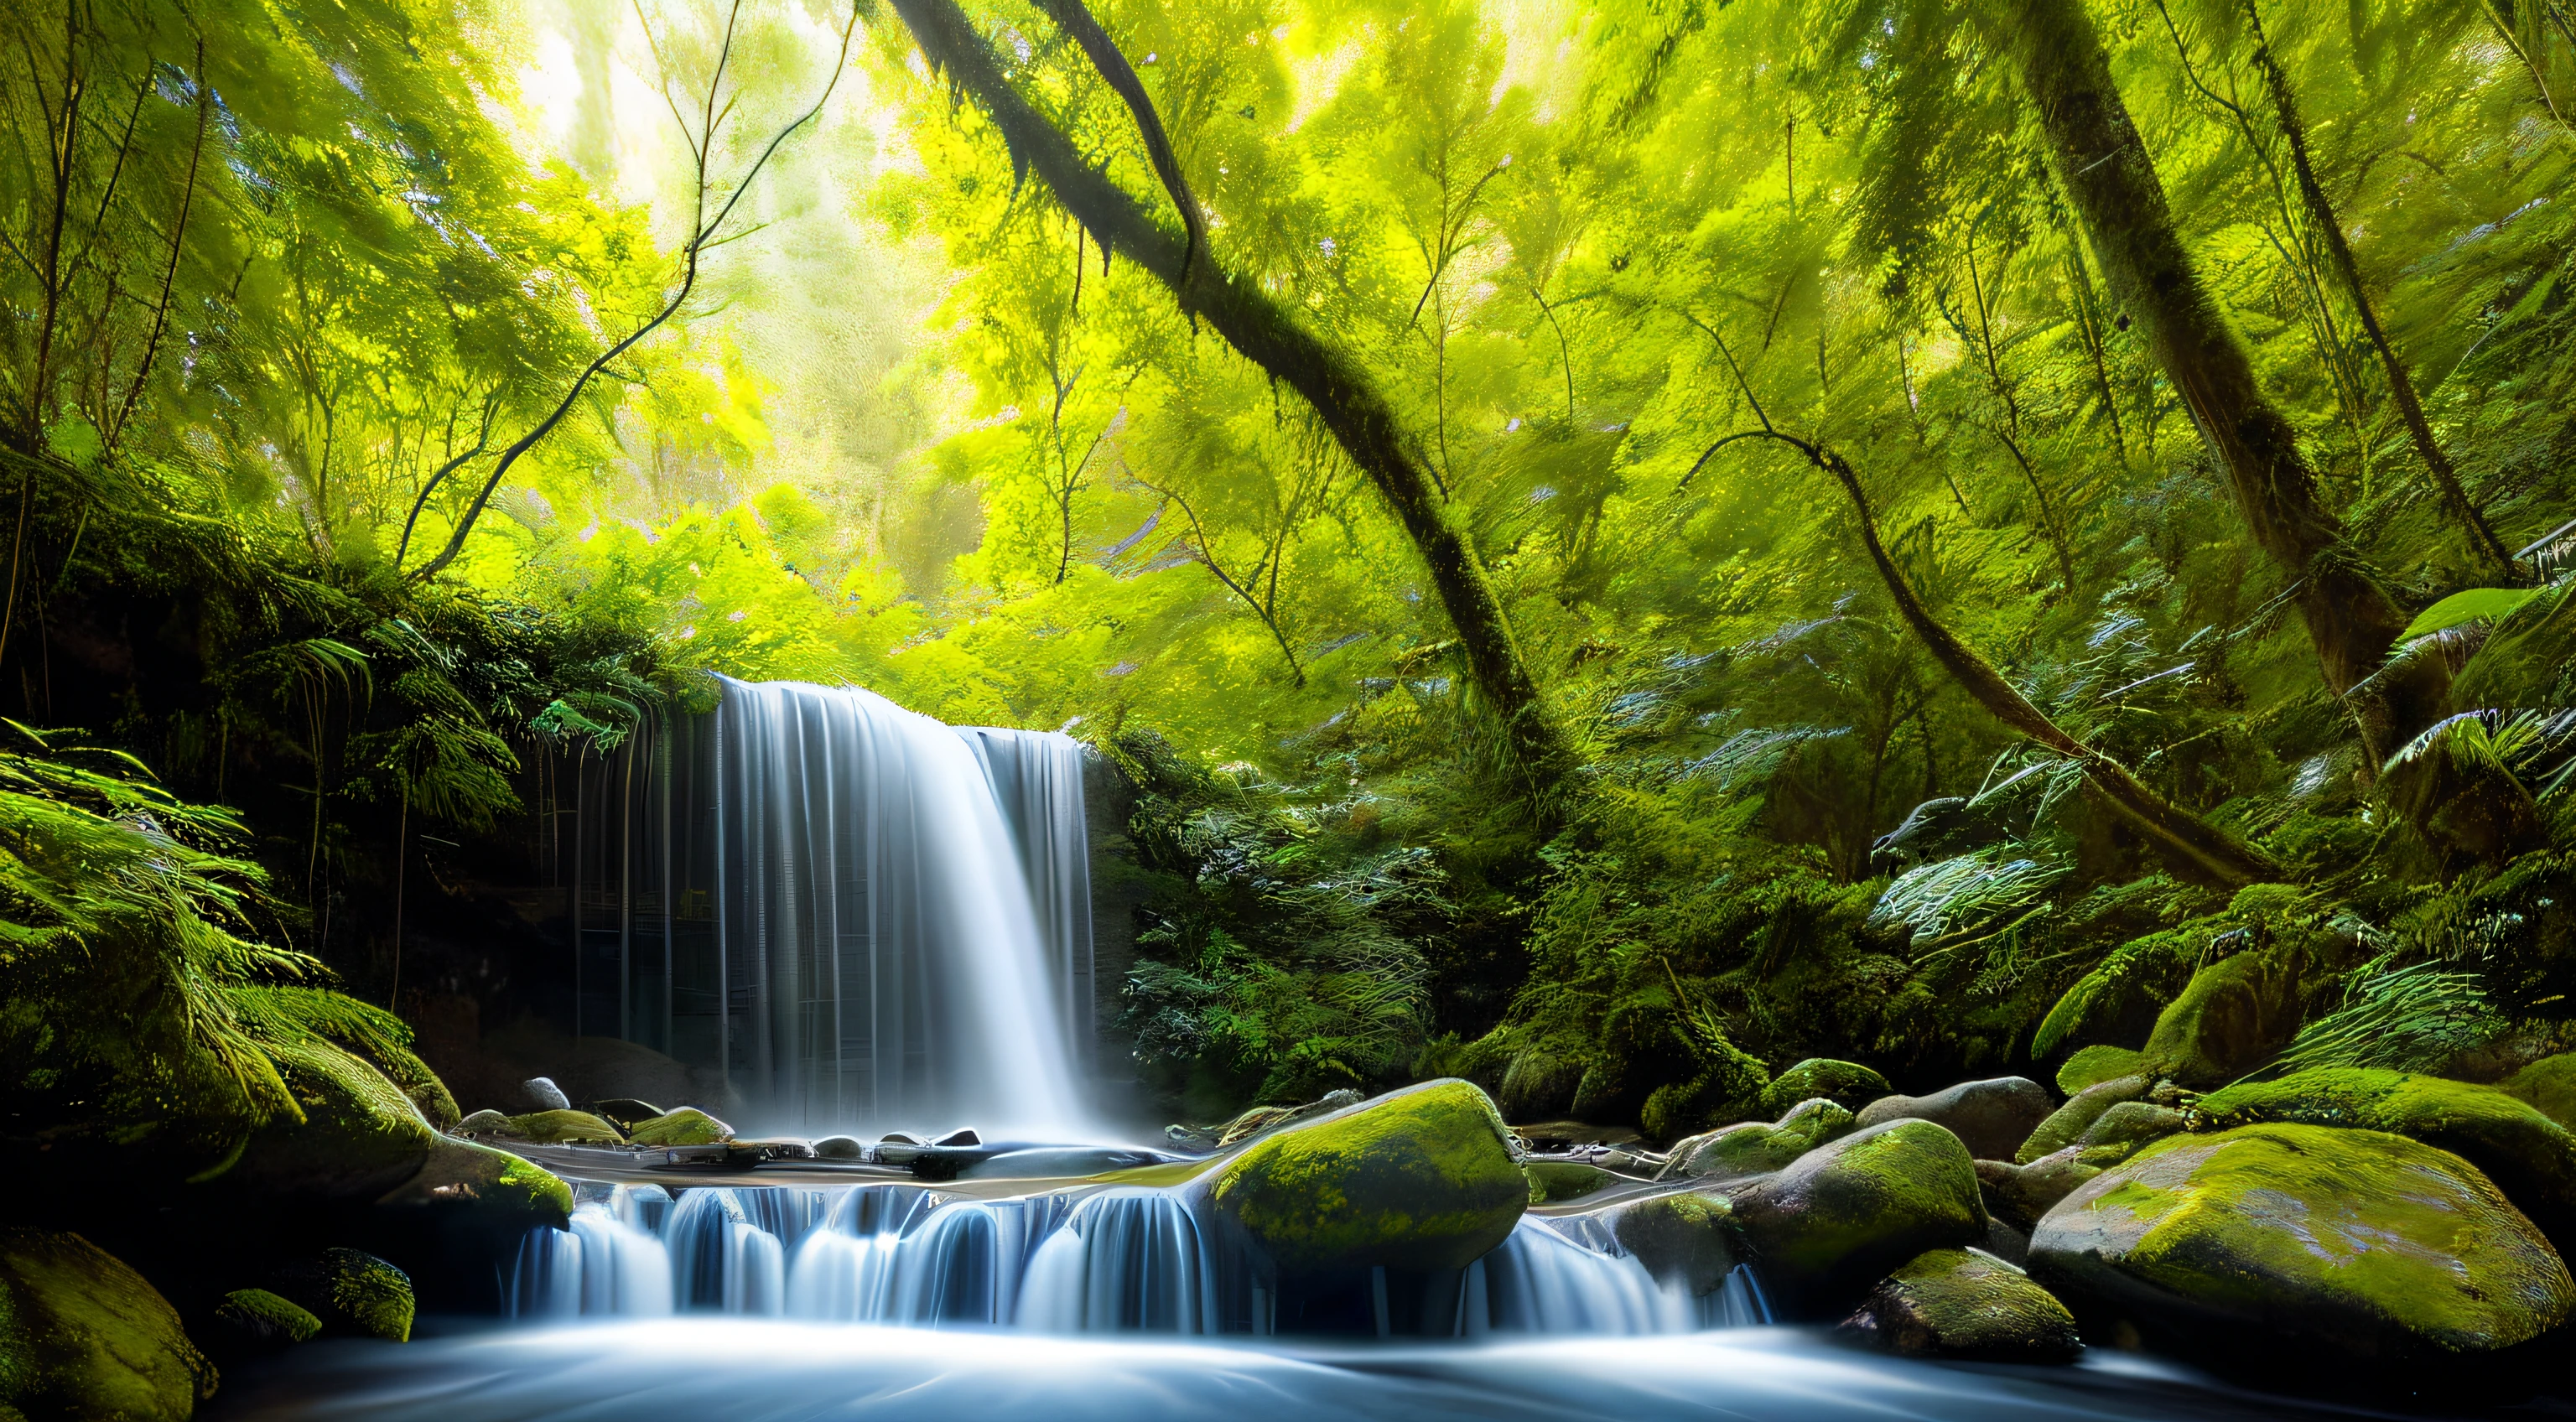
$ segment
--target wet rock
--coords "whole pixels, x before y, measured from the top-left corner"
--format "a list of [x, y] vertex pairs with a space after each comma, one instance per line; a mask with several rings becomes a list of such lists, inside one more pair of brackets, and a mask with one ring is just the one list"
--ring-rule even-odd
[[2238, 1079], [2270, 1060], [2295, 1034], [2303, 1016], [2297, 983], [2301, 958], [2292, 946], [2239, 954], [2199, 970], [2177, 998], [2163, 1011], [2143, 1052], [2144, 1069], [2194, 1089], [2213, 1089]]
[[1811, 1150], [1856, 1129], [1851, 1113], [1832, 1101], [1820, 1098], [1801, 1102], [1777, 1123], [1744, 1122], [1675, 1143], [1657, 1179], [1699, 1179], [1714, 1182], [1743, 1179], [1777, 1171]]
[[969, 1128], [956, 1130], [940, 1137], [931, 1143], [934, 1147], [945, 1148], [969, 1148], [982, 1146], [983, 1142], [978, 1132]]
[[2036, 1082], [2017, 1076], [1959, 1083], [1940, 1092], [1920, 1097], [1890, 1096], [1874, 1101], [1858, 1113], [1857, 1124], [1864, 1128], [1904, 1118], [1928, 1120], [1945, 1127], [1962, 1142], [1976, 1159], [2012, 1160], [2019, 1147], [2053, 1110], [2047, 1092]]
[[567, 1109], [541, 1111], [510, 1117], [500, 1134], [508, 1138], [543, 1144], [581, 1144], [616, 1145], [625, 1143], [625, 1139], [613, 1125], [593, 1115]]
[[2104, 1112], [2121, 1103], [2143, 1099], [2152, 1084], [2145, 1076], [2131, 1075], [2089, 1085], [2040, 1123], [2017, 1149], [2013, 1159], [2024, 1164], [2075, 1143]]
[[2562, 1247], [2576, 1243], [2576, 1136], [2526, 1101], [2499, 1089], [2415, 1074], [2369, 1069], [2321, 1069], [2296, 1073], [2277, 1081], [2242, 1084], [2201, 1097], [2193, 1113], [2206, 1130], [2275, 1122], [2384, 1131], [2414, 1139], [2457, 1155], [2477, 1168]]
[[2007, 1362], [2058, 1363], [2072, 1361], [2083, 1348], [2075, 1319], [2063, 1304], [2020, 1269], [1991, 1256], [1963, 1249], [1929, 1251], [1894, 1271], [1873, 1290], [1841, 1328], [1886, 1350], [1907, 1355]]
[[2083, 1134], [2077, 1143], [2089, 1157], [2094, 1151], [2117, 1150], [2123, 1159], [2145, 1144], [2183, 1130], [2186, 1124], [2185, 1114], [2179, 1110], [2145, 1101], [2130, 1101], [2115, 1105], [2101, 1115]]
[[1525, 1208], [1529, 1186], [1499, 1112], [1480, 1089], [1455, 1079], [1424, 1083], [1265, 1137], [1205, 1178], [1213, 1207], [1242, 1230], [1284, 1276], [1375, 1266], [1422, 1270], [1462, 1268], [1507, 1238]]
[[462, 1118], [452, 1130], [455, 1135], [476, 1136], [497, 1134], [508, 1129], [509, 1117], [497, 1110], [483, 1109]]
[[2562, 1053], [2530, 1063], [2499, 1084], [2499, 1089], [2531, 1106], [2563, 1127], [2576, 1126], [2576, 1053]]
[[535, 1112], [554, 1111], [569, 1111], [573, 1106], [566, 1094], [551, 1078], [540, 1076], [525, 1080], [520, 1087], [521, 1103], [526, 1110]]
[[514, 1218], [522, 1227], [565, 1226], [573, 1203], [571, 1189], [561, 1178], [513, 1154], [476, 1143], [445, 1139], [436, 1142], [415, 1176], [389, 1192], [377, 1202], [386, 1206], [454, 1206], [470, 1204], [482, 1212], [496, 1216], [504, 1228]]
[[823, 1138], [814, 1142], [813, 1148], [816, 1158], [830, 1160], [857, 1160], [863, 1157], [865, 1147], [856, 1138], [845, 1135], [838, 1135]]
[[2055, 1077], [2059, 1090], [2071, 1098], [2098, 1084], [2124, 1077], [2141, 1074], [2145, 1056], [2136, 1050], [2105, 1045], [2093, 1045], [2080, 1048], [2061, 1065]]
[[1980, 1159], [1975, 1166], [1988, 1213], [2025, 1232], [2069, 1193], [2130, 1153], [2119, 1149], [2091, 1151], [2079, 1146], [2070, 1146], [2031, 1162], [2019, 1165]]
[[1808, 1099], [1823, 1098], [1855, 1114], [1872, 1101], [1892, 1092], [1883, 1075], [1861, 1064], [1822, 1058], [1808, 1058], [1782, 1071], [1763, 1091], [1760, 1104], [1765, 1113], [1777, 1119]]
[[1680, 1286], [1693, 1296], [1702, 1296], [1718, 1288], [1744, 1255], [1731, 1224], [1732, 1208], [1726, 1196], [1712, 1192], [1678, 1191], [1608, 1208], [1600, 1216], [1621, 1248], [1639, 1261], [1662, 1287]]
[[1990, 1214], [1987, 1238], [1981, 1247], [1987, 1253], [2017, 1267], [2026, 1266], [2029, 1238], [2026, 1232]]
[[[630, 1130], [629, 1138], [634, 1144], [665, 1147], [718, 1144], [733, 1139], [732, 1127], [695, 1107], [681, 1107], [637, 1125]], [[923, 1144], [894, 1132], [887, 1137], [888, 1141], [902, 1140], [916, 1145]]]
[[183, 1422], [216, 1387], [217, 1371], [187, 1339], [176, 1312], [139, 1274], [76, 1234], [0, 1229], [0, 1418], [118, 1419], [122, 1422]]
[[2042, 1219], [2031, 1240], [2032, 1275], [2080, 1310], [2137, 1327], [2152, 1342], [2266, 1374], [2288, 1371], [2349, 1381], [2363, 1375], [2403, 1376], [2414, 1384], [2487, 1366], [2501, 1353], [2560, 1327], [2576, 1309], [2576, 1282], [2544, 1238], [2480, 1172], [2458, 1157], [2401, 1136], [2366, 1130], [2272, 1124], [2165, 1138], [2072, 1192]]
[[280, 1272], [275, 1290], [321, 1320], [323, 1331], [331, 1335], [375, 1338], [395, 1342], [409, 1341], [415, 1305], [410, 1277], [389, 1262], [355, 1249], [327, 1248], [316, 1258]]
[[1819, 1146], [1782, 1169], [1731, 1193], [1733, 1217], [1779, 1301], [1792, 1316], [1828, 1317], [1846, 1308], [1892, 1268], [1928, 1250], [1980, 1243], [1988, 1230], [1974, 1162], [1955, 1134], [1932, 1122], [1909, 1118], [1883, 1122]]
[[310, 1340], [321, 1331], [322, 1322], [309, 1311], [287, 1299], [261, 1288], [232, 1291], [213, 1312], [207, 1345], [228, 1359], [257, 1356]]
[[1594, 1165], [1579, 1162], [1530, 1160], [1524, 1166], [1529, 1180], [1529, 1204], [1536, 1205], [1566, 1202], [1583, 1197], [1620, 1182], [1621, 1177]]

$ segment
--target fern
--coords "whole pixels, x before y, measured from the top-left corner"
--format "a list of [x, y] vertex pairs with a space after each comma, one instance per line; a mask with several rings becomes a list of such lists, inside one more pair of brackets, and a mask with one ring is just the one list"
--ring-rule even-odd
[[2389, 955], [2381, 955], [2348, 974], [2343, 1007], [2306, 1025], [2260, 1076], [2332, 1067], [2432, 1071], [2493, 1039], [2509, 1025], [2491, 1008], [2480, 980], [2473, 974], [2449, 971], [2436, 961], [2392, 969]]

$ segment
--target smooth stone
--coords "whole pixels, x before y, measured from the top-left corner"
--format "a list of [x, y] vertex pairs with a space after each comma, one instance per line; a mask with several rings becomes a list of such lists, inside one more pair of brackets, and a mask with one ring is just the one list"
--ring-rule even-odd
[[628, 1137], [634, 1144], [660, 1147], [721, 1144], [734, 1138], [732, 1127], [695, 1107], [681, 1107], [632, 1127]]
[[1718, 1288], [1743, 1258], [1730, 1223], [1733, 1208], [1725, 1196], [1713, 1192], [1679, 1191], [1610, 1207], [1599, 1215], [1621, 1248], [1639, 1261], [1663, 1288], [1680, 1287], [1696, 1298]]
[[1943, 1249], [1922, 1254], [1881, 1280], [1841, 1328], [1886, 1350], [1906, 1355], [1995, 1362], [2058, 1363], [2071, 1362], [2083, 1349], [2076, 1319], [2062, 1303], [2020, 1269], [1993, 1256], [1962, 1249]]
[[2095, 1121], [2114, 1106], [2145, 1097], [2152, 1083], [2142, 1075], [2132, 1075], [2088, 1085], [2039, 1124], [2021, 1144], [2012, 1159], [2024, 1164], [2075, 1143]]
[[1731, 1192], [1732, 1213], [1775, 1297], [1791, 1317], [1829, 1317], [1847, 1309], [1887, 1271], [1927, 1250], [1980, 1243], [1987, 1235], [1987, 1221], [1973, 1159], [1955, 1134], [1930, 1121], [1908, 1118], [1880, 1123], [1821, 1145], [1777, 1172]]
[[2499, 1089], [2531, 1106], [2564, 1127], [2576, 1128], [2576, 1053], [2563, 1053], [2532, 1062], [2498, 1084]]
[[534, 1112], [509, 1118], [501, 1134], [510, 1138], [543, 1144], [582, 1144], [615, 1145], [624, 1144], [626, 1138], [610, 1123], [588, 1113], [564, 1109]]
[[855, 1138], [847, 1135], [837, 1135], [823, 1138], [814, 1142], [813, 1149], [817, 1158], [831, 1160], [857, 1160], [863, 1158], [865, 1146]]
[[573, 1205], [572, 1189], [564, 1180], [516, 1155], [479, 1143], [443, 1138], [435, 1143], [415, 1176], [378, 1199], [383, 1206], [472, 1205], [482, 1212], [521, 1217], [526, 1227], [565, 1225]]
[[2026, 1266], [2029, 1238], [2027, 1232], [1990, 1213], [1987, 1238], [1981, 1247], [1986, 1253], [2019, 1267]]
[[977, 1131], [970, 1128], [952, 1131], [932, 1142], [933, 1146], [943, 1148], [966, 1148], [982, 1146], [983, 1142]]
[[2186, 1128], [2187, 1119], [2183, 1111], [2145, 1101], [2131, 1101], [2116, 1104], [2102, 1114], [2079, 1138], [2077, 1145], [2088, 1151], [2109, 1148], [2119, 1149], [2125, 1155], [2150, 1142], [2179, 1132]]
[[507, 1130], [510, 1117], [496, 1110], [482, 1109], [462, 1118], [452, 1130], [454, 1134], [469, 1136], [496, 1134]]
[[2497, 1355], [2558, 1329], [2576, 1309], [2576, 1282], [2545, 1239], [2474, 1166], [2444, 1151], [2389, 1133], [2291, 1124], [2269, 1124], [2165, 1138], [2073, 1191], [2041, 1220], [2030, 1245], [2032, 1275], [2082, 1311], [2133, 1325], [2153, 1342], [2206, 1360], [2275, 1376], [2301, 1373], [2345, 1382], [2378, 1375], [2416, 1385], [2497, 1366]]
[[2089, 1151], [2079, 1146], [2069, 1146], [2023, 1165], [1983, 1159], [1975, 1163], [1988, 1213], [2027, 1233], [2057, 1202], [2129, 1153], [2121, 1150]]
[[1832, 1101], [1820, 1098], [1801, 1102], [1777, 1123], [1744, 1122], [1677, 1142], [1657, 1176], [1658, 1180], [1698, 1179], [1716, 1182], [1743, 1179], [1776, 1171], [1820, 1145], [1856, 1129], [1851, 1113]]
[[1920, 1097], [1888, 1096], [1872, 1102], [1857, 1114], [1857, 1124], [1864, 1128], [1906, 1118], [1926, 1120], [1945, 1127], [1963, 1143], [1975, 1159], [2011, 1160], [2020, 1146], [2053, 1111], [2046, 1089], [2027, 1078], [2015, 1076], [1959, 1083], [1939, 1092]]
[[525, 1080], [521, 1085], [522, 1104], [530, 1111], [568, 1111], [573, 1107], [566, 1094], [551, 1078], [540, 1076]]
[[118, 1419], [122, 1422], [184, 1422], [217, 1385], [217, 1371], [187, 1338], [176, 1312], [137, 1272], [75, 1234], [9, 1228], [0, 1232], [0, 1418]]
[[1264, 1137], [1203, 1179], [1213, 1207], [1243, 1230], [1281, 1275], [1298, 1276], [1373, 1267], [1425, 1270], [1463, 1268], [1508, 1238], [1525, 1210], [1529, 1189], [1509, 1131], [1491, 1100], [1471, 1083], [1447, 1078], [1410, 1087]]
[[1881, 1074], [1865, 1065], [1826, 1058], [1808, 1058], [1777, 1074], [1761, 1095], [1762, 1110], [1777, 1118], [1809, 1098], [1827, 1099], [1854, 1113], [1870, 1102], [1890, 1094], [1892, 1088]]
[[2059, 1068], [2054, 1078], [2060, 1091], [2071, 1098], [2098, 1084], [2124, 1077], [2143, 1074], [2144, 1054], [2136, 1050], [2106, 1045], [2092, 1045], [2076, 1050]]

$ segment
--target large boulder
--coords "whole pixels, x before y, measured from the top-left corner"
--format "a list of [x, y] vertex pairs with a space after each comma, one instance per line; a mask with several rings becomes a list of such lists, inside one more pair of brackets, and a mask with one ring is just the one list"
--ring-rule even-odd
[[1508, 1238], [1524, 1210], [1529, 1189], [1509, 1131], [1491, 1100], [1470, 1083], [1450, 1078], [1417, 1085], [1266, 1137], [1203, 1179], [1215, 1209], [1243, 1231], [1283, 1276], [1303, 1276], [1377, 1266], [1423, 1270], [1462, 1268]]
[[374, 1338], [394, 1342], [409, 1341], [416, 1303], [410, 1277], [389, 1262], [358, 1250], [334, 1247], [278, 1273], [276, 1292], [317, 1317], [328, 1335]]
[[1892, 1090], [1885, 1078], [1871, 1067], [1827, 1058], [1808, 1058], [1797, 1063], [1778, 1074], [1762, 1092], [1761, 1107], [1766, 1114], [1777, 1118], [1808, 1099], [1824, 1098], [1853, 1113]]
[[2523, 1212], [2561, 1244], [2576, 1242], [2576, 1136], [2526, 1101], [2494, 1088], [2394, 1071], [2362, 1069], [2319, 1069], [2296, 1073], [2276, 1081], [2238, 1085], [2201, 1097], [2192, 1113], [2204, 1130], [2268, 1122], [2359, 1128], [2402, 1135], [2462, 1157], [2497, 1185]]
[[1695, 1179], [1717, 1182], [1747, 1178], [1776, 1171], [1816, 1147], [1856, 1129], [1852, 1113], [1830, 1100], [1818, 1098], [1797, 1103], [1778, 1123], [1744, 1122], [1676, 1142], [1657, 1179]]
[[497, 1134], [508, 1138], [543, 1144], [575, 1144], [620, 1145], [627, 1139], [613, 1125], [589, 1113], [565, 1109], [549, 1109], [511, 1117]]
[[1731, 1224], [1732, 1205], [1723, 1194], [1686, 1190], [1655, 1196], [1610, 1208], [1600, 1215], [1619, 1247], [1638, 1260], [1663, 1288], [1681, 1288], [1694, 1297], [1716, 1290], [1741, 1260], [1743, 1252]]
[[1982, 1159], [1975, 1163], [1985, 1206], [1991, 1215], [2027, 1234], [2046, 1213], [2072, 1191], [2133, 1152], [2123, 1149], [2088, 1149], [2078, 1146], [2069, 1146], [2034, 1161], [2018, 1164]]
[[2196, 1090], [2221, 1087], [2262, 1066], [2293, 1038], [2303, 1018], [2298, 981], [2302, 956], [2290, 945], [2239, 954], [2199, 970], [2160, 1016], [2142, 1053], [2144, 1069]]
[[2076, 1189], [2046, 1215], [2031, 1236], [2032, 1275], [2083, 1312], [2133, 1325], [2149, 1338], [2216, 1361], [2264, 1371], [2317, 1370], [2348, 1380], [2364, 1373], [2416, 1376], [2446, 1364], [2473, 1364], [2558, 1328], [2576, 1309], [2576, 1282], [2544, 1238], [2477, 1169], [2457, 1157], [2402, 1136], [2363, 1130], [2277, 1124], [2166, 1138]]
[[717, 1144], [733, 1139], [733, 1130], [722, 1121], [694, 1107], [682, 1107], [633, 1127], [628, 1138], [636, 1145], [667, 1147]]
[[2146, 1143], [2185, 1130], [2188, 1118], [2182, 1111], [2145, 1101], [2131, 1101], [2117, 1104], [2105, 1112], [2080, 1136], [2076, 1144], [2088, 1154], [2112, 1150], [2123, 1159]]
[[539, 1076], [522, 1081], [517, 1102], [528, 1112], [563, 1111], [572, 1109], [572, 1103], [562, 1088], [549, 1077]]
[[1984, 1253], [1945, 1248], [1920, 1255], [1883, 1279], [1841, 1327], [1877, 1346], [1908, 1355], [2010, 1362], [2058, 1363], [2070, 1361], [2083, 1349], [2076, 1320], [2063, 1304], [2020, 1269]]
[[1960, 1083], [1926, 1097], [1888, 1096], [1872, 1102], [1858, 1113], [1857, 1123], [1864, 1128], [1900, 1119], [1923, 1119], [1944, 1126], [1966, 1146], [1975, 1158], [2011, 1160], [2024, 1140], [2051, 1114], [2052, 1104], [2045, 1088], [2027, 1078], [2016, 1076]]
[[1757, 1179], [1731, 1195], [1733, 1217], [1761, 1267], [1763, 1280], [1792, 1316], [1825, 1317], [1848, 1308], [1873, 1283], [1898, 1265], [1928, 1250], [1980, 1243], [1988, 1231], [1973, 1160], [1955, 1134], [1931, 1121], [1910, 1118], [1884, 1122], [1821, 1145], [1772, 1175]]
[[176, 1312], [139, 1274], [75, 1234], [0, 1229], [0, 1418], [114, 1419], [118, 1422], [183, 1422], [215, 1388], [218, 1374], [185, 1336]]
[[275, 1118], [253, 1135], [238, 1162], [221, 1177], [226, 1188], [267, 1198], [372, 1201], [416, 1176], [439, 1137], [409, 1097], [366, 1062], [318, 1036], [270, 1046], [268, 1052], [301, 1112], [302, 1120]]
[[2083, 1089], [2039, 1124], [2018, 1148], [2012, 1159], [2025, 1164], [2073, 1144], [2106, 1112], [2114, 1106], [2144, 1098], [2151, 1084], [2145, 1077], [2134, 1075], [2096, 1083]]
[[390, 1206], [471, 1203], [496, 1216], [520, 1216], [526, 1225], [565, 1226], [574, 1201], [568, 1183], [518, 1156], [492, 1147], [451, 1139], [437, 1141], [413, 1178], [381, 1197], [379, 1203]]

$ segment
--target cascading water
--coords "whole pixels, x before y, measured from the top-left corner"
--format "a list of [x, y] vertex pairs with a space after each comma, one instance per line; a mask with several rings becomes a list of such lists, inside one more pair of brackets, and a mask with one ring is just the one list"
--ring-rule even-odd
[[[1272, 1306], [1247, 1259], [1225, 1242], [1185, 1191], [1133, 1188], [1056, 1192], [1002, 1200], [961, 1199], [922, 1186], [873, 1184], [840, 1189], [694, 1187], [665, 1210], [658, 1187], [626, 1187], [576, 1208], [573, 1231], [535, 1230], [523, 1246], [510, 1294], [520, 1315], [660, 1315], [676, 1310], [853, 1323], [1003, 1327], [1043, 1333], [1144, 1332], [1195, 1335], [1272, 1332]], [[1768, 1323], [1770, 1314], [1748, 1270], [1738, 1269], [1703, 1299], [1661, 1287], [1602, 1232], [1526, 1217], [1500, 1248], [1429, 1287], [1440, 1302], [1416, 1332], [1470, 1338], [1499, 1334], [1641, 1335]], [[1371, 1279], [1384, 1332], [1386, 1278]], [[661, 1218], [658, 1234], [636, 1220]]]
[[651, 750], [644, 793], [621, 788], [629, 839], [613, 852], [621, 1031], [694, 1067], [717, 1067], [763, 1121], [818, 1128], [974, 1126], [984, 1133], [1046, 1133], [1061, 1141], [1097, 1133], [1081, 1079], [1095, 1015], [1081, 745], [1062, 734], [948, 726], [857, 688], [726, 680], [713, 714], [678, 719]]

